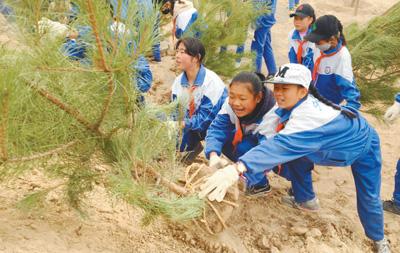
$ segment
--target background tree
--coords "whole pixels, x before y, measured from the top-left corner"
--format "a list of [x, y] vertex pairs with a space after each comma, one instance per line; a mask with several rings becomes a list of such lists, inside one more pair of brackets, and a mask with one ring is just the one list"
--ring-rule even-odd
[[364, 27], [360, 27], [356, 24], [350, 25], [346, 30], [346, 35], [353, 62], [353, 67], [362, 95], [362, 101], [369, 103], [379, 100], [392, 104], [396, 89], [393, 84], [400, 76], [400, 42], [399, 38], [400, 34], [400, 3], [397, 3], [382, 15], [373, 19]]
[[[42, 204], [47, 194], [57, 188], [63, 188], [67, 203], [82, 213], [85, 194], [93, 188], [94, 182], [101, 182], [113, 194], [146, 211], [144, 222], [148, 222], [159, 215], [175, 220], [189, 219], [198, 216], [203, 202], [196, 197], [180, 197], [155, 184], [155, 175], [175, 178], [178, 164], [175, 158], [175, 137], [155, 115], [172, 110], [174, 105], [162, 107], [141, 106], [137, 102], [138, 93], [135, 87], [135, 65], [141, 55], [145, 55], [150, 50], [156, 36], [153, 28], [157, 18], [155, 10], [145, 15], [138, 15], [139, 7], [134, 0], [129, 6], [128, 16], [124, 21], [125, 28], [115, 33], [110, 31], [110, 25], [114, 22], [108, 1], [80, 0], [74, 1], [77, 12], [72, 17], [69, 1], [55, 1], [56, 8], [50, 8], [49, 2], [44, 0], [18, 0], [7, 3], [14, 8], [22, 39], [27, 48], [22, 51], [3, 49], [0, 55], [0, 180], [11, 180], [20, 174], [35, 168], [40, 168], [48, 175], [61, 179], [61, 184], [32, 193], [21, 201], [20, 206], [29, 210]], [[88, 27], [86, 55], [86, 62], [72, 60], [65, 56], [62, 46], [66, 36], [54, 36], [53, 32], [40, 22], [44, 16], [65, 24], [69, 31], [83, 27]], [[96, 170], [94, 164], [105, 163], [108, 169], [104, 172]]]

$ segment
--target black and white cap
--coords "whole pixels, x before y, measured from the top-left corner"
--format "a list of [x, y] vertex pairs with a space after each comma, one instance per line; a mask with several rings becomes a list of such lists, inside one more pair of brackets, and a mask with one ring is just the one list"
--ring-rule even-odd
[[309, 69], [303, 65], [302, 64], [288, 63], [289, 64], [282, 65], [279, 69], [279, 70], [275, 75], [274, 77], [266, 81], [267, 83], [280, 84], [293, 84], [302, 86], [308, 89], [312, 80], [311, 73]]

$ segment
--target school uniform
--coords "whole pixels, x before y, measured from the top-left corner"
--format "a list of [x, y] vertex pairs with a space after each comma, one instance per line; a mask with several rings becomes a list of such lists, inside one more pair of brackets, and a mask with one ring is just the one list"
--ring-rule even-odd
[[[246, 117], [238, 118], [229, 104], [229, 97], [225, 102], [218, 114], [207, 131], [207, 134], [205, 140], [206, 144], [205, 149], [205, 154], [208, 160], [211, 152], [216, 152], [219, 157], [222, 153], [232, 161], [235, 162], [248, 151], [276, 133], [275, 128], [278, 118], [274, 113], [275, 100], [271, 91], [265, 88], [263, 98], [252, 113]], [[263, 173], [245, 175], [248, 186], [257, 185], [264, 185], [268, 184], [264, 173]], [[265, 118], [268, 118], [269, 124], [263, 124], [264, 128], [263, 134], [260, 134], [260, 125]], [[268, 125], [269, 129], [264, 129]], [[270, 116], [268, 117], [267, 116], [269, 112]]]
[[341, 40], [335, 48], [322, 52], [320, 56], [314, 55], [314, 68], [312, 77], [315, 83], [315, 85], [320, 94], [334, 103], [339, 104], [345, 100], [348, 106], [350, 106], [355, 109], [359, 109], [361, 105], [359, 100], [360, 98], [360, 92], [356, 84], [353, 73], [350, 53], [345, 45], [344, 47]]
[[177, 100], [184, 110], [184, 120], [185, 126], [183, 130], [182, 142], [179, 149], [181, 152], [186, 151], [191, 151], [198, 145], [200, 141], [204, 139], [208, 128], [220, 110], [227, 96], [227, 90], [224, 83], [217, 74], [201, 65], [201, 66], [192, 87], [190, 85], [185, 72], [179, 75], [175, 80], [172, 86], [172, 101]]
[[256, 10], [267, 7], [271, 9], [271, 13], [261, 15], [256, 20], [254, 36], [253, 40], [251, 44], [251, 51], [256, 52], [255, 65], [255, 72], [261, 72], [263, 58], [268, 70], [268, 74], [271, 75], [275, 74], [277, 72], [275, 60], [272, 47], [271, 34], [270, 28], [276, 23], [275, 14], [277, 0], [252, 0]]
[[[315, 46], [315, 44], [309, 41], [304, 41], [303, 36], [301, 36], [298, 30], [294, 29], [289, 33], [289, 50], [288, 57], [290, 63], [296, 63], [301, 64], [305, 66], [312, 72], [314, 67], [314, 58], [318, 58], [320, 54], [318, 49]], [[308, 29], [307, 34], [312, 30]]]
[[[247, 167], [247, 173], [257, 173], [274, 168], [280, 164], [301, 158], [305, 158], [318, 165], [331, 166], [351, 166], [357, 193], [357, 207], [361, 222], [368, 237], [375, 241], [384, 239], [383, 222], [383, 212], [380, 197], [381, 173], [381, 156], [379, 136], [376, 132], [358, 112], [353, 107], [345, 107], [344, 111], [349, 109], [359, 117], [352, 119], [345, 116], [338, 111], [324, 104], [310, 94], [297, 103], [290, 111], [280, 108], [275, 111], [284, 127], [278, 134], [255, 147], [238, 159]], [[291, 173], [292, 181], [302, 181], [302, 175]], [[296, 172], [295, 168], [291, 171]]]
[[183, 37], [184, 35], [187, 36], [194, 37], [198, 38], [200, 36], [199, 32], [193, 31], [189, 35], [188, 31], [189, 33], [190, 28], [197, 19], [198, 17], [198, 13], [197, 9], [193, 7], [193, 3], [189, 1], [184, 1], [184, 3], [180, 3], [177, 1], [174, 6], [173, 17], [174, 25], [175, 37], [179, 39]]

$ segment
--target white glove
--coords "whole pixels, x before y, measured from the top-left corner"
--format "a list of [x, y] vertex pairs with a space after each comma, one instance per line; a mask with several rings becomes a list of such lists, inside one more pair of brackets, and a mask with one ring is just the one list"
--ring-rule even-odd
[[49, 38], [54, 39], [58, 37], [62, 37], [66, 36], [67, 32], [68, 32], [69, 28], [67, 25], [42, 17], [40, 21], [38, 21], [38, 25], [39, 31], [38, 31], [41, 35], [46, 33], [51, 37]]
[[217, 200], [215, 201], [221, 202], [223, 199], [229, 187], [239, 180], [239, 174], [235, 166], [237, 165], [230, 165], [216, 171], [213, 175], [209, 177], [205, 183], [200, 186], [201, 191], [199, 193], [199, 198], [203, 198], [208, 195], [208, 199], [211, 201]]
[[396, 117], [400, 115], [400, 103], [396, 101], [395, 101], [393, 105], [387, 109], [387, 110], [384, 116], [386, 120], [391, 121], [393, 121]]
[[114, 21], [109, 27], [112, 33], [116, 34], [118, 37], [122, 37], [126, 32], [126, 34], [128, 37], [131, 33], [132, 32], [128, 29], [127, 29], [125, 24], [121, 22]]
[[214, 169], [219, 169], [225, 167], [228, 163], [228, 161], [224, 159], [217, 155], [210, 155], [209, 166], [210, 167]]

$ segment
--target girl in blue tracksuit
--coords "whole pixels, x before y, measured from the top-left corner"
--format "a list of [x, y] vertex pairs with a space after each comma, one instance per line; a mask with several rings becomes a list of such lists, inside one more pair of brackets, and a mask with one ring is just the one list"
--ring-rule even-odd
[[[311, 73], [305, 66], [297, 64], [287, 64], [282, 66], [276, 76], [271, 81], [274, 85], [274, 95], [279, 107], [275, 112], [280, 118], [280, 124], [283, 128], [274, 138], [269, 138], [240, 157], [235, 165], [230, 165], [214, 173], [201, 187], [200, 197], [208, 196], [210, 200], [222, 201], [227, 189], [237, 181], [241, 173], [253, 174], [271, 169], [280, 164], [304, 157], [317, 164], [328, 166], [351, 166], [357, 193], [357, 207], [359, 216], [367, 236], [374, 241], [377, 252], [390, 252], [388, 243], [384, 238], [383, 212], [380, 197], [381, 173], [381, 157], [379, 136], [376, 132], [358, 112], [353, 107], [341, 107], [327, 100], [320, 95], [311, 83]], [[301, 173], [293, 173], [292, 181], [303, 181]], [[299, 202], [296, 198], [288, 196], [294, 206], [298, 206]], [[295, 172], [295, 168], [290, 172]]]
[[[229, 87], [229, 97], [225, 102], [217, 116], [209, 127], [205, 140], [206, 144], [205, 149], [206, 158], [210, 160], [209, 167], [220, 168], [228, 163], [219, 156], [223, 154], [232, 161], [236, 162], [238, 158], [267, 138], [267, 135], [271, 136], [276, 132], [272, 126], [269, 133], [259, 134], [260, 129], [259, 126], [267, 113], [271, 111], [275, 104], [275, 100], [272, 93], [268, 88], [264, 87], [259, 77], [255, 73], [243, 72], [233, 78]], [[246, 175], [249, 195], [253, 195], [254, 191], [258, 191], [258, 193], [268, 192], [270, 187], [264, 173], [260, 173], [256, 175]], [[261, 78], [264, 76], [259, 74]], [[271, 126], [273, 125], [271, 119]]]
[[[396, 169], [395, 182], [395, 186], [393, 194], [392, 200], [387, 200], [383, 202], [383, 208], [385, 211], [392, 212], [392, 213], [400, 215], [400, 158], [397, 163]], [[395, 98], [395, 101], [393, 105], [389, 108], [385, 114], [385, 118], [389, 121], [393, 121], [394, 119], [400, 115], [400, 93], [398, 93]]]
[[256, 9], [266, 8], [264, 7], [270, 8], [271, 13], [261, 15], [257, 18], [253, 41], [252, 40], [251, 47], [251, 51], [256, 52], [255, 65], [255, 71], [261, 73], [262, 62], [263, 58], [267, 67], [268, 72], [268, 76], [276, 74], [276, 65], [272, 47], [271, 34], [271, 28], [276, 22], [275, 15], [277, 0], [253, 0], [254, 5]]
[[178, 41], [176, 45], [176, 59], [177, 67], [183, 71], [175, 80], [172, 86], [172, 100], [177, 100], [184, 110], [183, 120], [184, 124], [182, 140], [179, 150], [182, 152], [188, 151], [194, 154], [189, 160], [193, 159], [201, 152], [202, 148], [200, 141], [204, 139], [209, 126], [216, 116], [224, 102], [227, 95], [227, 90], [224, 83], [217, 74], [202, 65], [205, 54], [205, 49], [202, 43], [197, 38], [186, 37]]
[[319, 54], [319, 50], [317, 51], [314, 43], [304, 40], [304, 36], [311, 32], [311, 25], [314, 23], [316, 18], [314, 10], [311, 5], [307, 4], [303, 4], [298, 7], [294, 13], [289, 16], [294, 18], [293, 22], [295, 27], [289, 34], [289, 51], [288, 55], [290, 63], [297, 63], [302, 64], [308, 68], [313, 72], [314, 64], [314, 54]]
[[343, 34], [343, 27], [339, 20], [334, 15], [326, 15], [318, 18], [313, 26], [312, 32], [306, 35], [304, 39], [314, 43], [321, 53], [319, 57], [314, 60], [314, 68], [312, 77], [315, 82], [315, 85], [321, 95], [333, 102], [339, 104], [345, 100], [348, 106], [350, 106], [355, 109], [359, 109], [361, 105], [359, 101], [360, 96], [360, 92], [355, 82], [351, 62], [351, 56], [346, 46], [346, 41]]

